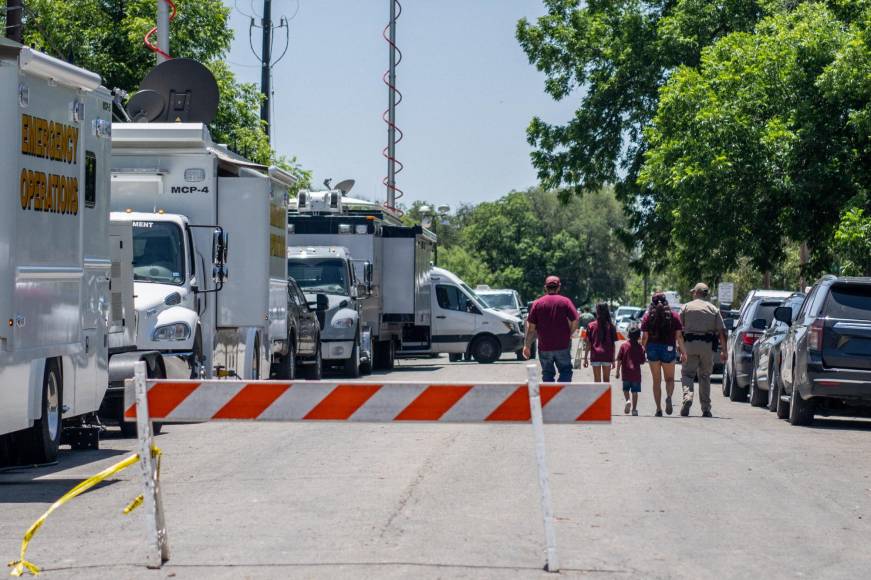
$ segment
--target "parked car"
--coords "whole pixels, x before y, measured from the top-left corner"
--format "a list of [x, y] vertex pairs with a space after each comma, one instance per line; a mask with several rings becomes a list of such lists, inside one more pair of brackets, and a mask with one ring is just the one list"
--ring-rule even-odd
[[615, 321], [619, 334], [625, 337], [627, 334], [628, 327], [633, 323], [639, 323], [645, 311], [643, 308], [630, 306], [621, 306], [616, 309], [614, 315]]
[[750, 302], [742, 307], [741, 313], [727, 339], [727, 355], [722, 386], [724, 396], [728, 396], [733, 401], [746, 401], [753, 369], [753, 347], [756, 341], [761, 337], [773, 318], [775, 309], [782, 304], [786, 296], [780, 297], [764, 297], [760, 291]]
[[318, 295], [318, 303], [312, 304], [308, 303], [304, 294], [295, 280], [289, 276], [288, 281], [288, 333], [291, 343], [288, 353], [281, 359], [283, 364], [287, 364], [290, 372], [283, 375], [295, 378], [297, 370], [303, 370], [306, 378], [312, 380], [321, 380], [323, 365], [320, 344], [320, 333], [323, 313], [328, 307], [328, 298], [324, 295]]
[[[720, 312], [728, 331], [734, 328], [739, 316], [739, 311], [720, 308]], [[722, 375], [724, 370], [724, 363], [722, 362], [720, 353], [727, 346], [718, 342], [717, 347], [714, 357], [714, 362], [712, 371], [712, 375]]]
[[793, 323], [786, 308], [776, 311], [778, 319], [791, 325], [781, 348], [783, 361], [780, 372], [780, 389], [777, 405], [778, 417], [788, 419], [792, 425], [807, 425], [812, 423], [816, 414], [868, 415], [871, 410], [871, 278], [851, 278], [827, 276], [813, 285]]
[[753, 302], [759, 299], [784, 300], [793, 294], [794, 292], [787, 290], [759, 289], [749, 290], [739, 310], [739, 315], [743, 313], [746, 308]]
[[[521, 320], [520, 327], [521, 332], [525, 333], [526, 328], [525, 325], [528, 312], [528, 307], [524, 305], [518, 292], [512, 289], [493, 289], [486, 285], [478, 285], [474, 292], [491, 308], [518, 318]], [[534, 341], [531, 350], [531, 358], [535, 358], [536, 354], [537, 341]], [[524, 360], [522, 348], [515, 353], [518, 360]], [[452, 359], [458, 361], [463, 357], [454, 355]]]
[[[763, 334], [755, 343], [753, 347], [753, 372], [750, 385], [750, 404], [757, 407], [768, 406], [769, 410], [775, 411], [781, 359], [781, 347], [784, 339], [789, 329], [789, 324], [776, 318], [777, 310], [775, 308], [775, 316]], [[804, 292], [796, 292], [789, 296], [779, 308], [788, 308], [790, 312], [790, 321], [794, 321], [804, 300], [805, 296]]]

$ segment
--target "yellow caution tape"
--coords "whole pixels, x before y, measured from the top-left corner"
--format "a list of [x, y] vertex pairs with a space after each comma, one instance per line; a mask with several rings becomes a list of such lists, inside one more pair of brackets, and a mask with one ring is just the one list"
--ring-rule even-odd
[[[12, 569], [10, 575], [14, 577], [22, 576], [26, 571], [37, 576], [41, 568], [26, 560], [25, 556], [29, 543], [51, 513], [72, 499], [80, 495], [111, 476], [137, 463], [140, 458], [139, 454], [134, 454], [100, 472], [92, 477], [78, 484], [50, 506], [30, 527], [25, 534], [22, 542], [19, 560], [7, 563]], [[123, 512], [128, 514], [143, 501], [143, 496], [139, 495]], [[158, 477], [161, 451], [158, 447], [152, 446], [152, 455], [158, 459]]]

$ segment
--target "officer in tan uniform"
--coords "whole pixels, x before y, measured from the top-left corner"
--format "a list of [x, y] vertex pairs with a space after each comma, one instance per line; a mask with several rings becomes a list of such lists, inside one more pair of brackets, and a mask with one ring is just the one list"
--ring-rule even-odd
[[711, 417], [711, 374], [713, 367], [713, 356], [717, 349], [717, 339], [724, 346], [720, 356], [724, 363], [726, 359], [726, 336], [724, 323], [718, 308], [708, 301], [709, 289], [705, 283], [698, 283], [691, 291], [693, 300], [684, 305], [680, 313], [683, 330], [687, 360], [682, 366], [681, 374], [683, 393], [683, 404], [680, 412], [681, 416], [688, 416], [693, 401], [694, 391], [694, 379], [698, 375], [699, 385], [699, 396], [703, 417]]

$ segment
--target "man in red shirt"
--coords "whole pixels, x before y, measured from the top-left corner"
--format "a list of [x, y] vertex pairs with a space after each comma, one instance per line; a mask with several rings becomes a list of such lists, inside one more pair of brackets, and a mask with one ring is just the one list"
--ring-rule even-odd
[[561, 287], [561, 280], [556, 276], [547, 276], [545, 283], [545, 294], [533, 303], [528, 313], [524, 348], [523, 353], [525, 358], [530, 358], [530, 348], [537, 334], [538, 340], [538, 355], [542, 371], [542, 382], [553, 382], [558, 370], [560, 382], [567, 383], [572, 380], [571, 339], [572, 335], [577, 329], [579, 316], [576, 308], [570, 299], [559, 294]]

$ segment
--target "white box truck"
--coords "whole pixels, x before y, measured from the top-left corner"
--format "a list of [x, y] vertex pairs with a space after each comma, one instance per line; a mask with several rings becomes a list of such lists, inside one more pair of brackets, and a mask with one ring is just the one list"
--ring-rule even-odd
[[[521, 347], [523, 338], [519, 319], [488, 308], [462, 280], [445, 270], [433, 268], [432, 262], [436, 236], [420, 226], [406, 226], [390, 212], [377, 204], [343, 196], [348, 191], [339, 189], [319, 192], [303, 192], [291, 207], [288, 224], [290, 246], [288, 250], [289, 272], [303, 288], [311, 288], [310, 300], [326, 288], [311, 267], [314, 261], [332, 248], [342, 248], [347, 263], [355, 266], [357, 280], [363, 281], [349, 294], [334, 303], [349, 312], [358, 312], [360, 331], [351, 323], [347, 331], [331, 320], [354, 319], [352, 314], [335, 317], [337, 311], [327, 310], [322, 337], [324, 358], [346, 359], [355, 336], [371, 335], [371, 357], [375, 368], [392, 369], [395, 354], [466, 353], [482, 363], [494, 362], [504, 352], [512, 352]], [[365, 345], [358, 345], [356, 349], [365, 351]], [[346, 369], [353, 374], [351, 363]]]
[[296, 178], [280, 169], [252, 163], [214, 142], [203, 123], [115, 123], [112, 131], [112, 220], [133, 224], [133, 264], [138, 324], [137, 346], [162, 352], [171, 376], [236, 377], [245, 379], [292, 378], [294, 369], [289, 368], [287, 310], [286, 214], [288, 190]]
[[0, 462], [42, 463], [54, 460], [63, 436], [74, 446], [97, 446], [99, 432], [92, 415], [98, 410], [110, 379], [123, 381], [123, 373], [136, 360], [147, 360], [153, 376], [159, 376], [160, 354], [135, 352], [131, 273], [123, 253], [130, 248], [130, 228], [109, 228], [109, 186], [112, 98], [97, 75], [12, 42], [0, 38], [0, 125], [6, 129], [0, 137], [0, 358]]

